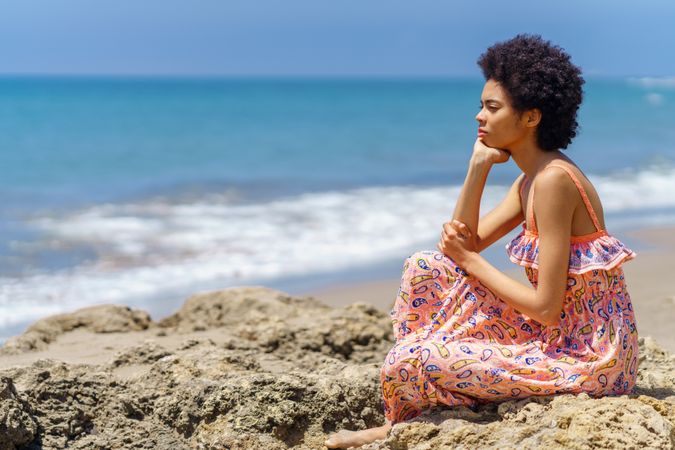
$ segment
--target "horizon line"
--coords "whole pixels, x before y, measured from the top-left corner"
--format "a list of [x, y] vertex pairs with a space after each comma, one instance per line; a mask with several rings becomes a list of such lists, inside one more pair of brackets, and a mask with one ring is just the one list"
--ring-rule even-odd
[[[272, 81], [333, 80], [337, 81], [341, 80], [406, 81], [476, 80], [484, 80], [483, 76], [479, 74], [470, 75], [462, 74], [329, 74], [178, 74], [156, 73], [68, 73], [0, 72], [0, 80], [15, 79], [68, 79], [75, 80], [79, 79], [134, 80], [221, 80], [244, 81], [249, 80]], [[635, 75], [627, 74], [623, 75], [581, 74], [587, 80], [647, 80], [651, 81], [672, 80], [675, 76], [669, 75], [656, 76], [650, 75]]]

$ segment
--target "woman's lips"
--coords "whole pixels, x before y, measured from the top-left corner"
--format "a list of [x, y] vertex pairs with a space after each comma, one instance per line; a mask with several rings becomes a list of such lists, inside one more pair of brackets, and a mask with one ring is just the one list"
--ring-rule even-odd
[[480, 130], [478, 130], [478, 134], [479, 138], [481, 136], [483, 136], [487, 134], [487, 132]]

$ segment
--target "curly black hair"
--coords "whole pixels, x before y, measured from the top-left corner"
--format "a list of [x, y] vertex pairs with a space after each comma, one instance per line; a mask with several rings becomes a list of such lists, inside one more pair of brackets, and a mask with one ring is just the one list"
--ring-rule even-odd
[[521, 114], [526, 110], [537, 108], [543, 113], [536, 134], [539, 147], [548, 151], [566, 148], [577, 134], [577, 111], [583, 99], [582, 85], [584, 84], [580, 68], [571, 63], [570, 56], [562, 48], [542, 39], [540, 35], [518, 34], [512, 39], [492, 45], [479, 58], [477, 63], [482, 70], [485, 79], [497, 81], [508, 93], [513, 108]]

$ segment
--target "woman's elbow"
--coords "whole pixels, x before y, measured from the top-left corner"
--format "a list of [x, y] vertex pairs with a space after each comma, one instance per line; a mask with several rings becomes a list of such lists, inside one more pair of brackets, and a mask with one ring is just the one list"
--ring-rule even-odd
[[559, 325], [561, 318], [562, 308], [556, 308], [552, 309], [543, 311], [539, 320], [541, 324], [548, 326], [555, 327]]
[[475, 241], [476, 251], [477, 253], [481, 253], [484, 250], [491, 245], [490, 242], [484, 240], [479, 237], [481, 236], [477, 236]]
[[563, 310], [564, 298], [564, 294], [558, 297], [558, 294], [544, 292], [537, 290], [535, 298], [536, 309], [538, 313], [538, 317], [532, 317], [544, 326], [550, 326], [554, 327], [559, 326]]

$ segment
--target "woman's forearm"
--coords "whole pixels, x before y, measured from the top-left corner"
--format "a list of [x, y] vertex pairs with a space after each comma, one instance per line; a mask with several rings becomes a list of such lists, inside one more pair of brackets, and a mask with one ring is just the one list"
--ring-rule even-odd
[[457, 220], [467, 225], [475, 237], [477, 234], [481, 198], [492, 163], [474, 155], [470, 160], [466, 177], [453, 214], [453, 219]]
[[478, 254], [474, 253], [466, 260], [461, 262], [462, 268], [476, 278], [499, 297], [510, 305], [515, 309], [527, 315], [531, 318], [545, 325], [557, 325], [560, 311], [549, 309], [543, 307], [534, 288], [525, 285], [509, 277], [497, 269]]

